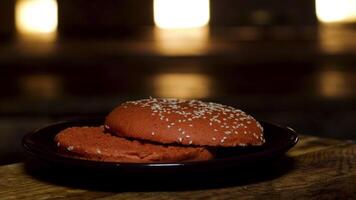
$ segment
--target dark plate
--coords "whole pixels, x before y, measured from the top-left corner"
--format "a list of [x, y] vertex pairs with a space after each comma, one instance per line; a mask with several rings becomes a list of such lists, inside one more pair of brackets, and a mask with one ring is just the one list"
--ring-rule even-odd
[[71, 169], [77, 168], [83, 170], [87, 169], [92, 170], [96, 170], [108, 172], [131, 173], [155, 173], [200, 172], [210, 172], [231, 169], [235, 169], [239, 167], [244, 167], [255, 166], [261, 163], [265, 163], [279, 157], [291, 148], [297, 143], [298, 139], [296, 132], [289, 128], [285, 128], [280, 126], [265, 122], [261, 123], [264, 128], [266, 143], [260, 147], [252, 147], [220, 148], [216, 149], [217, 158], [207, 161], [183, 162], [161, 163], [128, 163], [106, 162], [95, 161], [79, 159], [66, 156], [58, 152], [54, 140], [55, 135], [60, 131], [68, 127], [75, 126], [97, 126], [103, 124], [103, 118], [97, 119], [81, 119], [62, 122], [52, 124], [28, 134], [24, 137], [22, 142], [23, 146], [29, 154], [29, 157], [49, 163], [53, 166], [60, 167], [68, 167]]

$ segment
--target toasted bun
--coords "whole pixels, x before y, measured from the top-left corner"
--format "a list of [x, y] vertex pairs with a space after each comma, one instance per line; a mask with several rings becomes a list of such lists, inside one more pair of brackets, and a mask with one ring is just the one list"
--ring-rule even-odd
[[184, 145], [219, 146], [231, 147], [234, 146], [259, 145], [264, 144], [263, 129], [261, 126], [254, 118], [240, 110], [227, 106], [215, 103], [210, 103], [194, 100], [162, 99], [152, 98], [127, 102], [117, 107], [106, 117], [105, 126], [112, 132], [122, 137], [134, 138], [156, 142], [166, 144], [176, 143]]
[[128, 162], [137, 163], [160, 162], [188, 161], [203, 160], [207, 160], [213, 157], [209, 151], [202, 147], [189, 147], [167, 146], [156, 144], [145, 143], [133, 140], [132, 141], [105, 133], [103, 127], [72, 127], [64, 130], [57, 134], [55, 138], [57, 145], [61, 151], [68, 155], [84, 159], [93, 160], [113, 162]]

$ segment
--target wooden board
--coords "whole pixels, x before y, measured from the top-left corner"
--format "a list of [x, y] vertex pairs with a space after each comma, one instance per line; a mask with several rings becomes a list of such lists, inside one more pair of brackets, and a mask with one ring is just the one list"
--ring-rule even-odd
[[79, 187], [57, 184], [36, 178], [26, 173], [22, 163], [3, 166], [0, 167], [0, 199], [55, 199], [59, 198], [68, 199], [164, 199], [273, 199], [299, 199], [303, 198], [310, 199], [356, 199], [356, 146], [355, 142], [349, 141], [343, 141], [306, 136], [302, 136], [300, 142], [292, 150], [288, 152], [288, 159], [293, 161], [293, 167], [288, 170], [277, 177], [269, 179], [260, 179], [256, 181], [239, 182], [235, 185], [231, 185], [224, 187], [203, 188], [191, 190], [187, 189], [179, 191], [136, 191], [127, 191], [119, 188], [115, 191], [95, 188], [85, 189]]

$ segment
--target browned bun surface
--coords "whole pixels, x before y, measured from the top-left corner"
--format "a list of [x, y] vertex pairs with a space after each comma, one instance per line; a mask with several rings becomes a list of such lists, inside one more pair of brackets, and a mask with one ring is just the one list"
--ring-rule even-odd
[[56, 135], [55, 140], [59, 149], [69, 155], [86, 159], [93, 160], [119, 162], [133, 162], [137, 163], [158, 162], [183, 161], [206, 160], [211, 159], [213, 156], [209, 151], [202, 147], [188, 147], [168, 146], [145, 143], [133, 140], [133, 141], [118, 137], [105, 133], [103, 127], [74, 127], [70, 128], [67, 128]]
[[264, 143], [263, 130], [261, 126], [254, 118], [240, 110], [224, 105], [193, 100], [163, 99], [150, 98], [136, 101], [127, 102], [115, 108], [106, 118], [105, 124], [108, 129], [119, 136], [124, 137], [134, 138], [167, 144], [176, 143], [184, 145], [219, 146], [223, 146], [227, 147], [232, 146], [261, 145]]

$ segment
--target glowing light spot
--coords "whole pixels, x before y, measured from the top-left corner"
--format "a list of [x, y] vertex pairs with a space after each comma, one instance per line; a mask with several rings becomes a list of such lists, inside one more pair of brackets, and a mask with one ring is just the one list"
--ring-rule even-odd
[[21, 92], [22, 95], [29, 98], [35, 98], [50, 99], [55, 98], [61, 95], [63, 90], [63, 82], [61, 78], [55, 75], [47, 74], [35, 74], [31, 75], [25, 76], [19, 79], [19, 85]]
[[19, 33], [52, 33], [57, 30], [58, 18], [58, 8], [56, 0], [17, 0], [15, 10], [15, 15], [16, 27]]
[[157, 96], [162, 97], [188, 98], [202, 98], [207, 97], [211, 94], [212, 80], [207, 75], [190, 73], [167, 73], [163, 74], [160, 74], [153, 78], [153, 82], [154, 90]]
[[356, 0], [316, 0], [316, 10], [317, 18], [322, 22], [326, 23], [343, 22], [356, 22]]
[[180, 29], [162, 29], [156, 28], [154, 31], [154, 35], [156, 42], [157, 50], [161, 53], [167, 55], [197, 55], [203, 53], [207, 50], [207, 48], [209, 41], [209, 27], [198, 27], [200, 28]]
[[154, 20], [156, 25], [160, 28], [187, 28], [200, 27], [204, 26], [208, 24], [210, 19], [210, 8], [209, 0], [154, 0]]
[[322, 96], [331, 98], [338, 97], [344, 97], [353, 94], [352, 85], [354, 85], [356, 80], [353, 74], [352, 74], [345, 72], [331, 69], [327, 69], [320, 74], [319, 89]]

